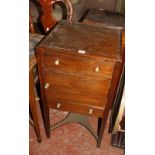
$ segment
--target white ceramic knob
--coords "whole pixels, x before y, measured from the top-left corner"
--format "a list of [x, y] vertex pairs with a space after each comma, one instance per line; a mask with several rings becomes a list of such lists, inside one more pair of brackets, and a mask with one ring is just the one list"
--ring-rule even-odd
[[93, 109], [89, 109], [89, 114], [91, 115], [93, 113]]
[[99, 72], [100, 70], [98, 66], [95, 68], [95, 72]]
[[49, 83], [45, 83], [44, 87], [45, 89], [49, 88], [50, 84], [49, 86]]
[[55, 62], [55, 65], [59, 65], [60, 61], [59, 63], [59, 60], [55, 60], [54, 64]]
[[39, 101], [40, 99], [41, 98], [37, 97], [36, 96], [35, 101]]
[[57, 103], [57, 108], [60, 108], [61, 104], [59, 103]]

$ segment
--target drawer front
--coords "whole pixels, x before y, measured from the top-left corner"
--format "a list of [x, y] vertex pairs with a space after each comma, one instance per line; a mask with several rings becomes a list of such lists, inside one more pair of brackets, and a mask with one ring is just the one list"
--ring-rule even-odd
[[[49, 71], [44, 71], [45, 91], [47, 96], [51, 97], [52, 98], [58, 98], [66, 100], [74, 101], [79, 102], [83, 104], [90, 105], [94, 106], [101, 107], [105, 106], [107, 100], [107, 96], [110, 85], [110, 80], [105, 79], [101, 78], [85, 77], [73, 75], [69, 75], [55, 72], [48, 70]], [[47, 88], [46, 86], [47, 84]]]
[[53, 108], [59, 110], [72, 112], [77, 113], [89, 115], [92, 116], [90, 115], [94, 116], [101, 117], [103, 116], [103, 113], [104, 107], [100, 108], [89, 105], [84, 105], [77, 102], [73, 102], [73, 101], [66, 100], [55, 98], [53, 98], [47, 97], [47, 103], [48, 107]]
[[58, 70], [59, 72], [63, 72], [76, 74], [80, 74], [86, 76], [100, 76], [110, 78], [112, 77], [113, 66], [114, 66], [112, 62], [103, 61], [99, 61], [88, 58], [86, 58], [78, 56], [66, 55], [59, 52], [57, 52], [51, 51], [53, 52], [48, 51], [44, 51], [43, 58], [43, 65], [45, 68], [49, 68], [53, 70]]

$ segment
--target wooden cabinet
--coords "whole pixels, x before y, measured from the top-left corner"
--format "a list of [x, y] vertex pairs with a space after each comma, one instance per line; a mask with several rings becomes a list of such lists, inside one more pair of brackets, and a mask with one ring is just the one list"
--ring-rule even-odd
[[124, 56], [124, 52], [121, 47], [121, 36], [122, 32], [120, 28], [118, 29], [113, 28], [109, 27], [105, 27], [98, 25], [93, 25], [75, 22], [66, 21], [62, 21], [52, 30], [49, 33], [41, 42], [41, 43], [36, 47], [40, 82], [41, 81], [42, 100], [44, 107], [44, 117], [46, 133], [49, 138], [50, 136], [49, 112], [49, 108], [53, 108], [81, 114], [88, 115], [96, 116], [102, 118], [102, 122], [100, 131], [98, 139], [98, 146], [100, 146], [101, 141], [108, 113], [112, 103], [112, 99], [114, 95], [113, 89], [115, 88], [121, 72]]

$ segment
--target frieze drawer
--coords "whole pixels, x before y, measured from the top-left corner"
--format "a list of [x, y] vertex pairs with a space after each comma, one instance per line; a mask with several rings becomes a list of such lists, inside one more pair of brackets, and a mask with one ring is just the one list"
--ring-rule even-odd
[[61, 52], [56, 52], [53, 50], [49, 52], [48, 50], [44, 52], [43, 57], [43, 66], [46, 68], [60, 71], [62, 72], [71, 73], [85, 75], [99, 76], [110, 78], [112, 77], [112, 73], [114, 65], [114, 63], [112, 62], [104, 61], [100, 61], [88, 58], [84, 58], [84, 56], [81, 56], [81, 57], [74, 55], [76, 56], [62, 54]]

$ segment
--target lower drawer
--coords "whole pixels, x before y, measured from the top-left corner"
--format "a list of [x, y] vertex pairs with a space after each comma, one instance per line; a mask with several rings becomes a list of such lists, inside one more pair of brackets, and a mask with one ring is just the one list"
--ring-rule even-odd
[[71, 112], [84, 114], [86, 115], [90, 115], [100, 117], [104, 116], [103, 115], [104, 107], [100, 108], [102, 107], [97, 107], [89, 105], [83, 104], [77, 102], [73, 102], [69, 100], [64, 100], [56, 98], [53, 98], [47, 97], [47, 106], [50, 108], [59, 109], [57, 110], [67, 111]]
[[97, 107], [104, 107], [106, 103], [108, 91], [110, 86], [110, 80], [102, 78], [86, 77], [79, 76], [75, 75], [70, 75], [62, 73], [55, 72], [48, 70], [49, 71], [44, 71], [44, 77], [45, 85], [49, 84], [48, 85], [48, 88], [46, 89], [45, 90], [46, 95], [51, 98], [58, 98], [64, 100], [69, 100], [75, 102], [81, 103], [87, 105], [89, 105]]

